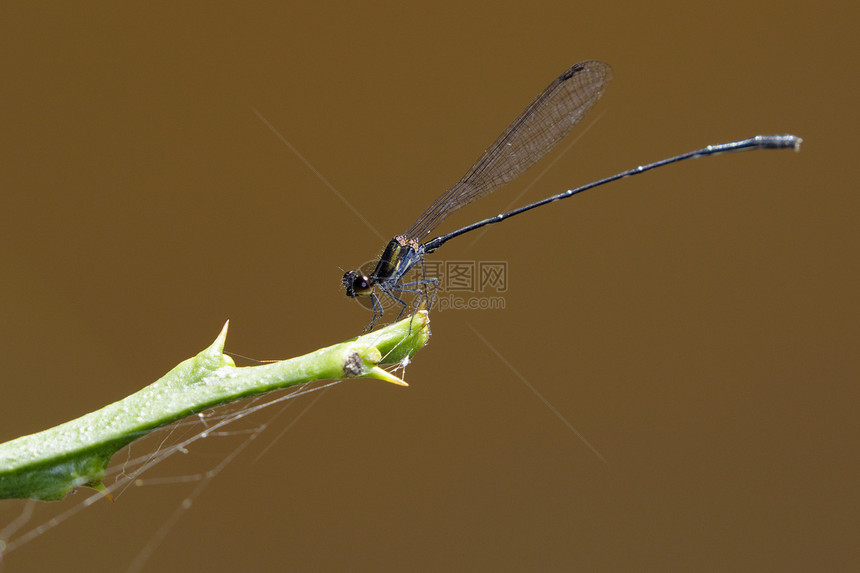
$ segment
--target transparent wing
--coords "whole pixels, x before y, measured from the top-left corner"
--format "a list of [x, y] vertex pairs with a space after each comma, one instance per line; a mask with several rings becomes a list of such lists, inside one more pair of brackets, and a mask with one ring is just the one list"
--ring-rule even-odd
[[420, 241], [443, 221], [449, 214], [517, 178], [541, 159], [573, 129], [601, 96], [612, 75], [610, 65], [597, 61], [586, 61], [574, 65], [555, 80], [524, 110], [474, 164], [463, 178], [436, 199], [403, 235]]

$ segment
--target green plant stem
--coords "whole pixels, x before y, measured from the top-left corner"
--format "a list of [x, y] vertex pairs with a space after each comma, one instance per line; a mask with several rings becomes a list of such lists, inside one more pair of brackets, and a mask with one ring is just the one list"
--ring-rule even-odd
[[77, 487], [86, 486], [103, 491], [102, 479], [111, 458], [118, 450], [153, 430], [217, 405], [315, 380], [346, 378], [373, 378], [405, 386], [405, 382], [381, 368], [380, 364], [395, 364], [415, 354], [429, 339], [429, 319], [425, 310], [414, 316], [369, 334], [292, 359], [251, 367], [236, 367], [231, 358], [223, 353], [227, 330], [227, 324], [210, 347], [178, 365], [156, 382], [128, 397], [89, 414], [47, 430], [0, 444], [0, 498], [30, 498], [40, 500], [58, 500]]

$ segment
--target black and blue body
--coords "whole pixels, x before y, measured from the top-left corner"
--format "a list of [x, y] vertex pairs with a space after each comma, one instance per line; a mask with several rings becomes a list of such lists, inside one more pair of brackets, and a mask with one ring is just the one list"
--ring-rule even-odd
[[[439, 279], [426, 277], [423, 268], [424, 255], [432, 252], [450, 239], [481, 227], [502, 221], [515, 215], [613, 181], [683, 160], [728, 152], [758, 149], [798, 149], [802, 140], [794, 135], [760, 135], [737, 141], [713, 145], [626, 171], [477, 222], [447, 234], [425, 241], [426, 236], [450, 214], [518, 177], [553, 149], [580, 121], [601, 96], [612, 76], [612, 70], [607, 64], [592, 60], [576, 64], [558, 77], [526, 108], [479, 158], [462, 179], [437, 198], [419, 217], [407, 231], [389, 241], [373, 271], [367, 275], [354, 271], [345, 272], [342, 282], [349, 297], [370, 296], [373, 313], [369, 331], [384, 312], [375, 287], [401, 305], [401, 316], [409, 306], [401, 297], [404, 293], [417, 295], [416, 307], [432, 307]], [[420, 262], [421, 279], [403, 283], [403, 278]]]

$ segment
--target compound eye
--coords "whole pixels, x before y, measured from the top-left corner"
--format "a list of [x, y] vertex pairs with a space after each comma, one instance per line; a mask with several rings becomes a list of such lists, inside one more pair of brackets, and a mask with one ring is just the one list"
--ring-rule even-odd
[[368, 276], [364, 275], [359, 275], [354, 278], [353, 283], [353, 288], [358, 294], [362, 294], [371, 289], [372, 285], [372, 281]]
[[344, 274], [343, 283], [346, 289], [346, 294], [352, 297], [365, 295], [369, 294], [373, 286], [373, 280], [366, 275], [362, 275], [356, 271], [350, 271]]

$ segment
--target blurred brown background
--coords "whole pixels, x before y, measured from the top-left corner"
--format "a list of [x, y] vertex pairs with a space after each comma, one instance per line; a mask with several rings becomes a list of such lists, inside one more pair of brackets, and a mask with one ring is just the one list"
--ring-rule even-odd
[[[802, 152], [759, 152], [694, 161], [627, 180], [492, 228], [473, 247], [467, 238], [447, 244], [439, 257], [508, 261], [511, 281], [505, 310], [434, 313], [432, 341], [408, 369], [409, 390], [364, 380], [339, 384], [297, 419], [311, 396], [279, 417], [255, 446], [220, 473], [154, 549], [143, 571], [216, 570], [846, 571], [858, 569], [858, 360], [857, 13], [807, 2], [629, 3], [530, 2], [515, 6], [460, 1], [415, 8], [390, 3], [335, 7], [269, 3], [46, 7], [4, 5], [0, 19], [0, 183], [3, 199], [0, 441], [38, 431], [128, 395], [211, 343], [226, 318], [232, 320], [228, 350], [262, 359], [291, 357], [357, 334], [370, 316], [340, 290], [340, 273], [373, 257], [384, 244], [257, 116], [255, 109], [386, 238], [403, 230], [438, 193], [461, 176], [475, 158], [550, 80], [577, 61], [596, 57], [613, 65], [616, 80], [584, 124], [596, 123], [517, 204], [702, 145], [766, 133], [794, 133], [806, 139]], [[98, 503], [6, 556], [5, 571], [126, 570], [194, 485], [131, 489], [114, 504]], [[448, 219], [442, 232], [498, 212], [538, 176], [548, 160], [510, 187]], [[472, 331], [471, 325], [608, 460], [603, 464]], [[181, 468], [176, 473], [208, 470], [233, 451], [226, 446]], [[0, 501], [0, 529], [19, 513], [21, 504]], [[292, 422], [290, 430], [256, 463], [254, 457]], [[79, 494], [46, 511], [59, 512], [82, 502]]]

